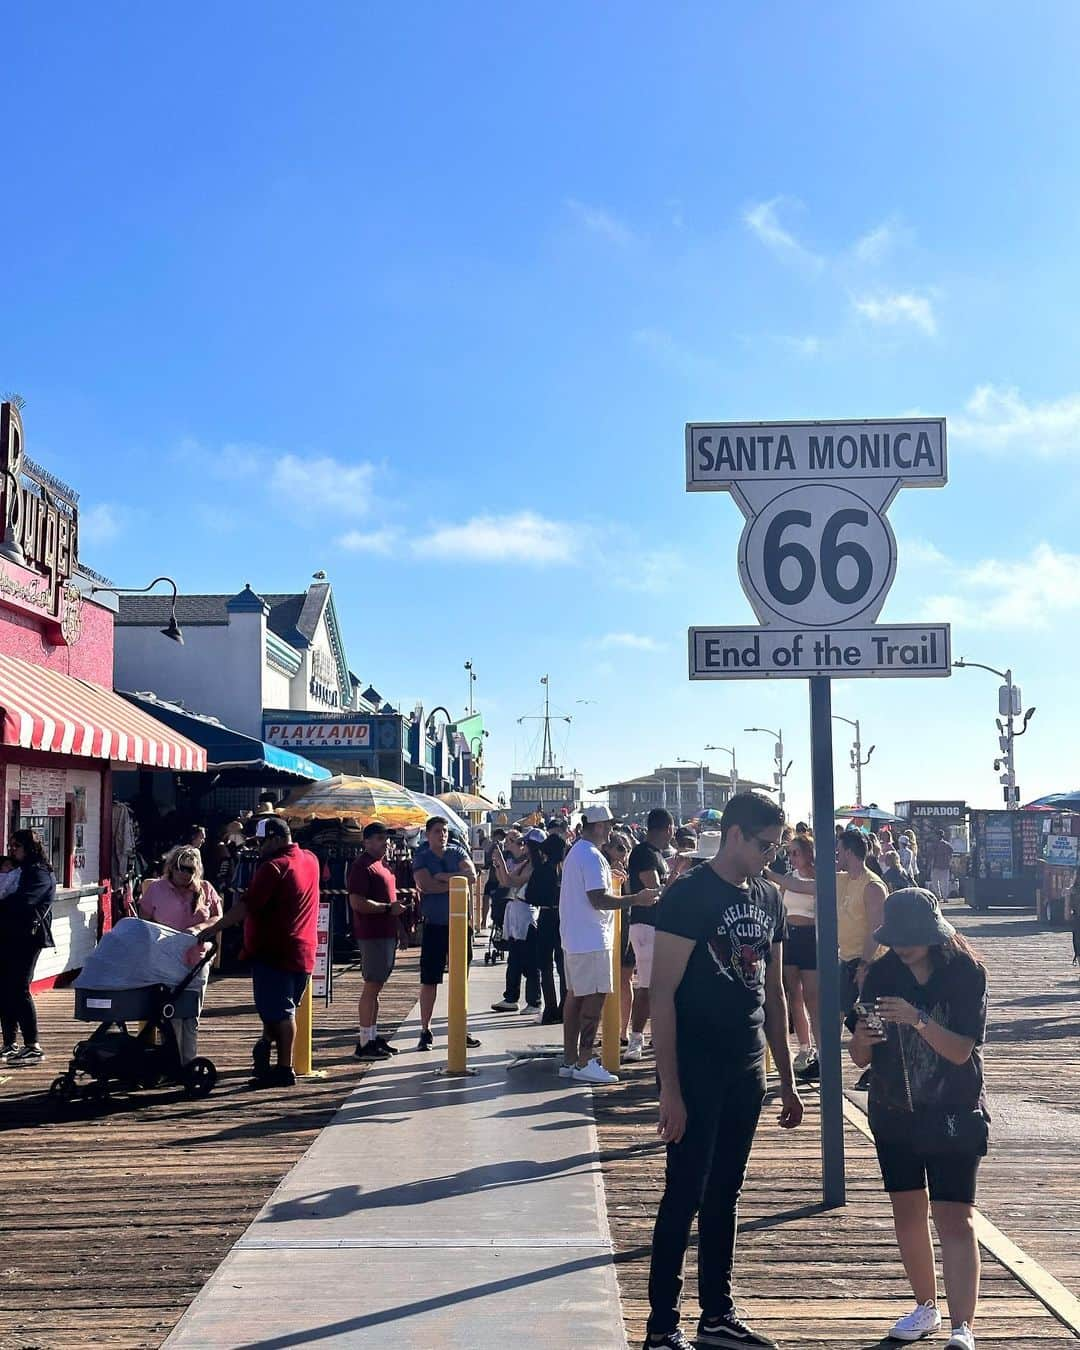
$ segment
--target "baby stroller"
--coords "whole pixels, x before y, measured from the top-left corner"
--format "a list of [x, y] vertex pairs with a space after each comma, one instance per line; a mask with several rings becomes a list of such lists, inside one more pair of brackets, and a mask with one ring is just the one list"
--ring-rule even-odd
[[490, 928], [484, 956], [485, 965], [493, 965], [505, 960], [509, 947], [503, 928], [506, 908], [510, 896], [506, 888], [500, 888], [491, 894], [490, 919]]
[[[198, 1016], [206, 968], [216, 953], [212, 945], [174, 986], [160, 983], [121, 988], [95, 988], [83, 982], [90, 970], [90, 961], [76, 983], [76, 1019], [100, 1024], [90, 1037], [76, 1044], [67, 1071], [53, 1080], [48, 1096], [59, 1105], [79, 1099], [103, 1105], [116, 1087], [125, 1092], [154, 1088], [164, 1083], [181, 1085], [188, 1098], [204, 1098], [214, 1089], [218, 1073], [212, 1061], [200, 1055], [184, 1065], [170, 1019]], [[124, 925], [136, 924], [168, 934], [172, 940], [184, 936], [137, 919], [126, 919], [112, 932], [117, 934]], [[140, 1029], [132, 1034], [127, 1023], [143, 1023]]]

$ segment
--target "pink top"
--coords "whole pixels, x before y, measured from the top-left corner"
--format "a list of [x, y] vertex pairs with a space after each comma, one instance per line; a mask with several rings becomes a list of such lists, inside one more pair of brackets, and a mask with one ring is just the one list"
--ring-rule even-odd
[[147, 885], [139, 902], [139, 910], [142, 918], [179, 931], [185, 931], [197, 925], [203, 925], [222, 916], [223, 910], [221, 899], [211, 884], [203, 880], [201, 897], [193, 911], [193, 892], [189, 889], [179, 889], [167, 878], [159, 878]]

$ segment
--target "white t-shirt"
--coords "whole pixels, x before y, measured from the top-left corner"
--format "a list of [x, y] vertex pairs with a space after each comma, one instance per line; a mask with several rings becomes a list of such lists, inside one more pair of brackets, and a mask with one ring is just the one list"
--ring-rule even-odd
[[564, 951], [573, 954], [612, 950], [614, 930], [614, 913], [610, 910], [601, 911], [594, 908], [588, 897], [588, 891], [602, 890], [610, 894], [612, 887], [611, 867], [598, 848], [587, 840], [580, 839], [571, 847], [563, 863], [559, 905], [561, 940]]

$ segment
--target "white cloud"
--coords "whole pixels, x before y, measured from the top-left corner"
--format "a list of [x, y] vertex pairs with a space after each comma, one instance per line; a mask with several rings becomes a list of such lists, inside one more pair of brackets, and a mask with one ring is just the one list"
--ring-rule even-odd
[[1040, 403], [1029, 403], [1022, 398], [1018, 389], [985, 384], [977, 388], [965, 406], [965, 414], [949, 419], [948, 430], [950, 439], [975, 442], [982, 449], [1004, 452], [1018, 446], [1035, 456], [1047, 458], [1071, 454], [1080, 449], [1080, 394], [1069, 394], [1059, 399]]
[[899, 538], [897, 550], [900, 563], [908, 562], [925, 566], [949, 566], [949, 561], [945, 554], [933, 543], [921, 537]]
[[858, 238], [852, 248], [852, 253], [858, 262], [870, 265], [880, 263], [895, 246], [899, 237], [899, 229], [893, 221], [885, 221]]
[[611, 632], [596, 640], [595, 645], [602, 649], [610, 649], [615, 648], [648, 652], [657, 652], [663, 650], [663, 644], [651, 637], [630, 632]]
[[970, 566], [959, 566], [949, 578], [949, 592], [927, 598], [924, 608], [927, 618], [973, 628], [994, 629], [1047, 629], [1060, 624], [1067, 615], [1080, 613], [1080, 555], [1057, 550], [1044, 542], [1036, 546], [1028, 557], [1019, 559], [984, 559]]
[[120, 532], [120, 522], [117, 509], [109, 503], [100, 503], [79, 511], [79, 529], [80, 543], [88, 544], [92, 546], [101, 546], [115, 539]]
[[778, 256], [789, 261], [820, 271], [824, 264], [823, 259], [808, 249], [787, 229], [780, 223], [777, 207], [787, 199], [779, 196], [747, 208], [742, 215], [744, 223], [756, 237]]
[[889, 326], [910, 323], [932, 337], [937, 331], [937, 323], [932, 303], [929, 297], [910, 292], [851, 298], [856, 311], [872, 323]]
[[272, 460], [270, 475], [271, 486], [288, 501], [302, 504], [305, 509], [318, 509], [346, 515], [364, 515], [371, 504], [371, 490], [376, 466], [365, 462], [350, 464], [325, 456], [300, 457], [291, 453]]
[[458, 525], [438, 527], [427, 537], [413, 541], [413, 552], [419, 556], [436, 556], [452, 561], [509, 562], [568, 564], [578, 556], [583, 533], [580, 527], [548, 519], [528, 511], [503, 516], [487, 515], [476, 516]]
[[356, 530], [349, 531], [338, 538], [337, 543], [339, 547], [349, 552], [382, 555], [388, 555], [393, 552], [399, 539], [399, 531], [388, 528], [366, 533]]
[[635, 237], [633, 232], [627, 225], [606, 209], [585, 203], [569, 197], [564, 204], [586, 229], [620, 246], [625, 246], [633, 242]]

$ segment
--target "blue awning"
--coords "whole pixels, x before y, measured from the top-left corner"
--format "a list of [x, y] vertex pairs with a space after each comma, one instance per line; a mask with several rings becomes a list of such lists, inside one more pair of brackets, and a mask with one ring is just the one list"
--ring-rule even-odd
[[128, 701], [184, 735], [206, 750], [208, 772], [242, 773], [266, 781], [312, 782], [331, 778], [331, 771], [294, 752], [266, 743], [259, 739], [226, 727], [216, 720], [187, 710], [149, 694], [117, 691]]

